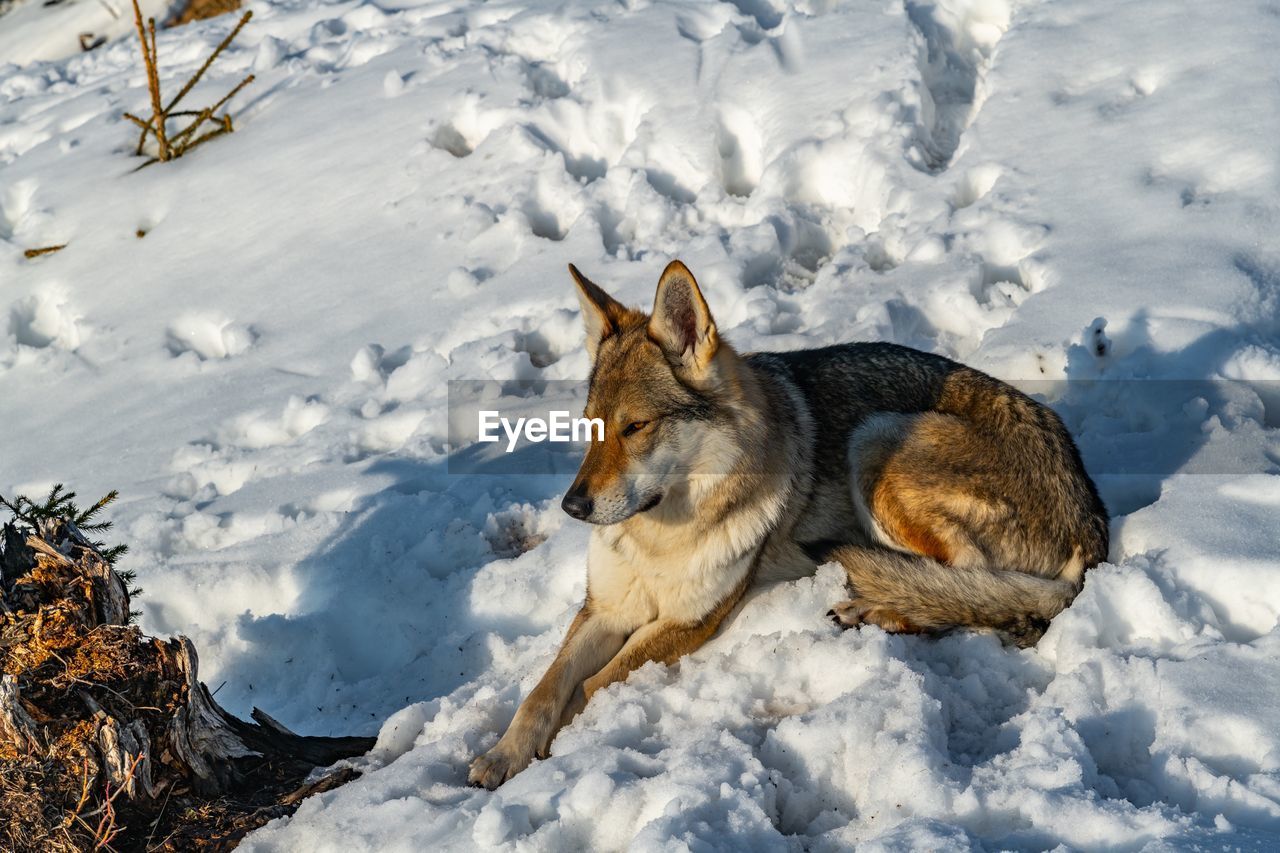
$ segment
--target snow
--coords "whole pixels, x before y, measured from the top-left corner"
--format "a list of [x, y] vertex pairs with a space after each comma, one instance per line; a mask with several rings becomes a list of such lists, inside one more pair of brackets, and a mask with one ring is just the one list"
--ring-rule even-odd
[[[66, 58], [81, 52], [89, 45], [136, 32], [136, 23], [132, 10], [132, 0], [60, 0], [54, 4], [43, 0], [8, 0], [0, 5], [0, 12], [6, 15], [0, 27], [0, 61], [21, 64]], [[139, 7], [145, 17], [154, 17], [163, 22], [169, 3], [165, 0], [139, 0]]]
[[[1102, 849], [1275, 848], [1280, 840], [1280, 248], [1274, 51], [1280, 20], [1268, 3], [1052, 2], [589, 2], [249, 2], [255, 17], [189, 98], [210, 104], [250, 71], [258, 79], [232, 102], [237, 131], [179, 160], [132, 173], [135, 131], [120, 113], [146, 109], [144, 73], [129, 33], [87, 54], [59, 39], [94, 27], [51, 17], [101, 5], [28, 2], [0, 17], [0, 365], [4, 494], [38, 491], [64, 478], [84, 494], [121, 489], [117, 537], [131, 544], [145, 630], [190, 634], [219, 701], [242, 713], [255, 704], [304, 733], [378, 733], [357, 782], [315, 797], [245, 841], [246, 851], [475, 849]], [[717, 638], [674, 668], [650, 665], [600, 694], [540, 760], [493, 794], [465, 787], [467, 761], [492, 743], [550, 660], [583, 594], [587, 531], [557, 507], [572, 467], [549, 475], [458, 473], [448, 458], [450, 380], [580, 380], [588, 371], [568, 261], [632, 304], [647, 304], [663, 264], [678, 255], [697, 273], [722, 333], [742, 349], [780, 349], [884, 338], [954, 356], [1045, 396], [1071, 426], [1114, 516], [1112, 554], [1034, 650], [1004, 649], [991, 637], [957, 633], [936, 639], [836, 630], [823, 615], [844, 594], [838, 571], [758, 591]], [[159, 33], [162, 83], [173, 92], [234, 24], [229, 15]], [[27, 260], [22, 250], [65, 243], [61, 252]]]

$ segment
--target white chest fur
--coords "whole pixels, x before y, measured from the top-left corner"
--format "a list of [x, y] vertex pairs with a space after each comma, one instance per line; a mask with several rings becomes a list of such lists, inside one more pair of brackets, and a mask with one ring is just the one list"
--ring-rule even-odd
[[640, 626], [659, 619], [689, 624], [700, 621], [735, 590], [750, 570], [782, 510], [782, 495], [758, 501], [708, 530], [690, 525], [674, 525], [638, 518], [625, 525], [598, 528], [592, 531], [588, 555], [588, 582], [593, 612], [613, 622], [619, 630], [631, 631]]

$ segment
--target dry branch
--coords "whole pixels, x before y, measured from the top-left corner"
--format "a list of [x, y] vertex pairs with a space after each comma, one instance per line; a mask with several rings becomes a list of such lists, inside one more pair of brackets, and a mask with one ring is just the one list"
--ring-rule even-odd
[[[144, 23], [138, 0], [133, 0], [136, 27], [147, 79], [152, 115], [145, 120], [127, 112], [123, 116], [141, 128], [135, 154], [142, 155], [149, 137], [156, 141], [156, 155], [140, 165], [139, 169], [157, 162], [165, 162], [179, 157], [212, 138], [233, 131], [230, 115], [215, 116], [216, 111], [221, 108], [245, 86], [254, 80], [254, 75], [248, 75], [212, 106], [197, 110], [176, 110], [177, 106], [201, 79], [214, 62], [252, 17], [252, 11], [246, 11], [236, 25], [165, 107], [160, 89], [155, 19], [151, 18]], [[196, 118], [171, 136], [167, 124], [171, 119], [191, 116]], [[197, 136], [197, 130], [207, 121], [213, 121], [219, 126], [214, 130]]]
[[24, 258], [31, 259], [45, 255], [55, 253], [65, 248], [67, 244], [56, 245], [38, 248], [28, 249], [24, 251]]
[[38, 733], [36, 724], [20, 702], [16, 678], [10, 675], [0, 676], [0, 741], [19, 752], [43, 749]]

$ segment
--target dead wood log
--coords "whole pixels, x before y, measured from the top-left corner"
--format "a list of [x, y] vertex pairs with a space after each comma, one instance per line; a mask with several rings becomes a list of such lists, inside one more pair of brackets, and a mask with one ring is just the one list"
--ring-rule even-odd
[[246, 746], [227, 722], [229, 715], [218, 706], [198, 678], [198, 660], [194, 647], [186, 637], [179, 637], [165, 645], [173, 655], [171, 664], [185, 678], [186, 702], [170, 721], [167, 742], [175, 757], [190, 769], [197, 792], [205, 794], [216, 794], [233, 786], [236, 781], [235, 759], [261, 756], [258, 752]]
[[95, 718], [99, 724], [98, 737], [109, 781], [114, 788], [124, 790], [125, 795], [132, 799], [155, 799], [157, 788], [152, 779], [152, 766], [150, 738], [145, 727], [139, 719], [124, 725], [100, 710], [95, 713]]
[[[219, 706], [199, 677], [197, 651], [189, 638], [153, 639], [130, 625], [129, 588], [102, 553], [71, 521], [39, 519], [25, 526], [5, 525], [0, 541], [0, 711], [0, 848], [19, 836], [2, 825], [44, 814], [65, 815], [53, 825], [21, 828], [26, 840], [56, 831], [69, 838], [82, 830], [84, 846], [123, 850], [141, 840], [132, 835], [147, 827], [173, 850], [212, 839], [224, 846], [272, 817], [289, 813], [308, 792], [327, 790], [359, 774], [347, 767], [338, 776], [304, 784], [314, 769], [368, 751], [373, 738], [300, 737], [255, 707], [250, 721], [240, 719]], [[110, 834], [85, 816], [109, 815]]]
[[0, 554], [0, 601], [8, 596], [15, 582], [26, 573], [34, 562], [34, 558], [25, 542], [26, 537], [18, 531], [14, 524], [8, 523], [3, 526], [2, 551]]
[[43, 750], [36, 723], [22, 705], [16, 678], [7, 674], [0, 678], [0, 738], [4, 744], [21, 753]]
[[186, 678], [188, 704], [171, 720], [171, 733], [167, 744], [192, 771], [202, 788], [212, 794], [238, 784], [239, 760], [252, 757], [264, 758], [289, 768], [293, 774], [305, 776], [312, 768], [328, 765], [347, 757], [368, 751], [373, 742], [371, 738], [301, 736], [289, 730], [260, 709], [252, 709], [253, 722], [244, 721], [225, 711], [214, 701], [207, 688], [197, 677], [198, 660], [194, 646], [187, 637], [179, 636], [167, 644], [175, 664]]
[[279, 723], [262, 710], [256, 707], [251, 710], [251, 717], [259, 724], [251, 729], [242, 721], [233, 718], [233, 723], [240, 731], [246, 742], [268, 748], [266, 744], [275, 744], [304, 765], [327, 766], [356, 751], [367, 752], [372, 746], [371, 739], [358, 737], [304, 736], [297, 735]]

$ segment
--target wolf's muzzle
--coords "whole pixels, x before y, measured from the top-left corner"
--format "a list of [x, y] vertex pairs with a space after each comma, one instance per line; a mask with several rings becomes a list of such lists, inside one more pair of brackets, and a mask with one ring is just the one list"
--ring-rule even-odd
[[581, 484], [566, 494], [562, 501], [562, 509], [573, 518], [580, 520], [586, 520], [592, 513], [594, 508], [592, 499], [585, 494], [585, 484]]

